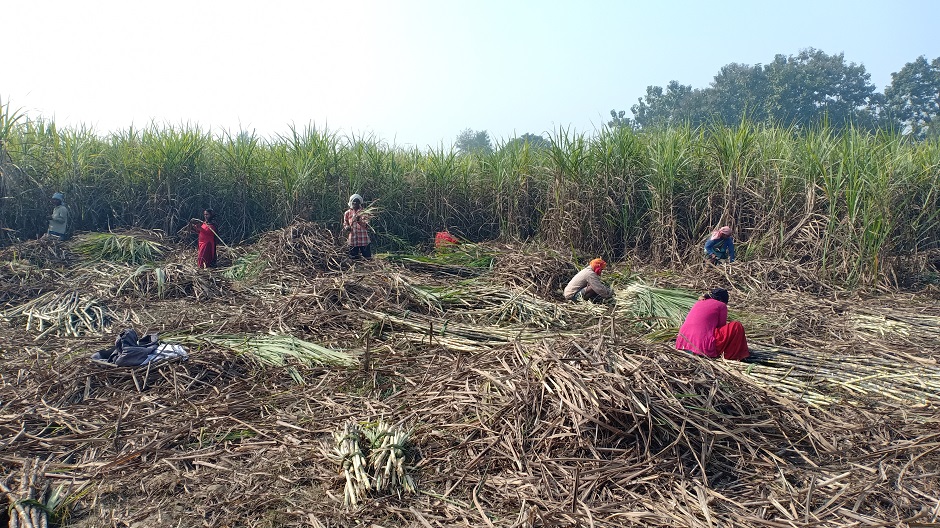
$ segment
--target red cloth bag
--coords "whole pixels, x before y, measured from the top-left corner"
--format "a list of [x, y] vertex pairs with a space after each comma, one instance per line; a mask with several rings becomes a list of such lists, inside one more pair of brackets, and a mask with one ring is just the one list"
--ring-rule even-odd
[[459, 241], [448, 232], [446, 231], [436, 232], [435, 239], [435, 248], [440, 248], [459, 244]]

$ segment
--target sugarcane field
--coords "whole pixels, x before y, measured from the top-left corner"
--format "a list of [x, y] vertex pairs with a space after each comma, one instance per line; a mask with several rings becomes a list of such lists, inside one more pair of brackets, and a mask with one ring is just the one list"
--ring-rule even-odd
[[[545, 147], [516, 143], [486, 154], [407, 150], [309, 128], [272, 141], [248, 135], [217, 138], [194, 127], [144, 128], [107, 138], [22, 120], [7, 130], [0, 152], [0, 527], [621, 527], [940, 527], [940, 144], [856, 131], [817, 130], [807, 134], [750, 125], [638, 132], [623, 128], [586, 137], [560, 129]], [[683, 344], [695, 311], [709, 303], [740, 330], [740, 356], [721, 355], [722, 337], [714, 354]]]

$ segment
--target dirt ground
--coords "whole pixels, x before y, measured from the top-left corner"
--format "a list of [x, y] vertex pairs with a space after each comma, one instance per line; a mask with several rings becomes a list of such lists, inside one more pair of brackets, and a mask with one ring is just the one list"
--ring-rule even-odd
[[[482, 526], [766, 526], [770, 527], [925, 526], [940, 522], [940, 295], [937, 290], [850, 292], [827, 285], [796, 267], [743, 262], [732, 268], [651, 269], [614, 262], [605, 278], [616, 285], [617, 298], [605, 304], [572, 304], [559, 299], [559, 289], [577, 268], [555, 253], [535, 247], [490, 246], [492, 265], [476, 268], [451, 261], [381, 256], [373, 261], [352, 263], [312, 230], [281, 234], [293, 243], [264, 240], [226, 256], [232, 264], [249, 254], [263, 256], [268, 265], [246, 278], [225, 270], [196, 270], [182, 247], [159, 265], [167, 277], [135, 265], [89, 263], [60, 251], [59, 262], [34, 263], [25, 247], [16, 262], [5, 256], [0, 293], [4, 314], [0, 327], [0, 525], [40, 526], [42, 510], [50, 525], [75, 527]], [[731, 315], [744, 323], [753, 355], [746, 363], [693, 357], [672, 349], [675, 329], [647, 312], [625, 285], [638, 284], [696, 295], [715, 285], [729, 287]], [[403, 432], [401, 468], [417, 483], [414, 493], [400, 486], [365, 491], [357, 505], [344, 504], [344, 459], [334, 454], [345, 427], [375, 428], [380, 422]], [[133, 368], [92, 363], [90, 354], [110, 347], [125, 326], [187, 346], [188, 358]], [[265, 363], [247, 345], [258, 336], [290, 336], [340, 353], [349, 364], [325, 364], [281, 353], [282, 364]], [[41, 298], [50, 302], [29, 313], [60, 313], [59, 321], [40, 324], [21, 308]], [[18, 521], [19, 510], [33, 514], [34, 524]]]

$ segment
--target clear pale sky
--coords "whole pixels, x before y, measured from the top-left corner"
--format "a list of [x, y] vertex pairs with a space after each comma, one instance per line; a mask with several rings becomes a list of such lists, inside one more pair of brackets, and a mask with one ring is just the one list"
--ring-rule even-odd
[[388, 1], [44, 0], [9, 0], [0, 10], [3, 44], [0, 66], [0, 102], [31, 117], [52, 118], [59, 127], [88, 126], [100, 134], [151, 124], [196, 124], [215, 131], [253, 130], [265, 138], [287, 133], [290, 125], [326, 127], [337, 133], [372, 136], [398, 146], [450, 146], [462, 129], [487, 130], [495, 141], [526, 133], [545, 134], [561, 126], [590, 134], [607, 122], [610, 109], [629, 110], [649, 85], [665, 86], [671, 79], [704, 89], [724, 64], [768, 64], [776, 54], [792, 55], [809, 46], [865, 66], [879, 92], [891, 81], [891, 74], [923, 54], [928, 60], [940, 56], [940, 37], [933, 31], [940, 16], [940, 0], [780, 1], [612, 1], [414, 0]]

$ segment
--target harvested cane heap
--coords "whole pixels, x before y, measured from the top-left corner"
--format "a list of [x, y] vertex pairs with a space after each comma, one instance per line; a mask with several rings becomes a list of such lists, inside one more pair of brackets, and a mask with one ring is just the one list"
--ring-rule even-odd
[[[756, 263], [741, 263], [729, 274], [697, 268], [669, 276], [616, 264], [608, 277], [618, 292], [612, 304], [561, 303], [558, 291], [578, 266], [550, 250], [519, 245], [464, 244], [430, 256], [390, 255], [352, 264], [327, 229], [302, 221], [245, 246], [223, 249], [224, 269], [196, 270], [190, 250], [151, 232], [86, 235], [58, 246], [32, 241], [0, 251], [0, 363], [0, 526], [271, 526], [911, 526], [940, 522], [939, 313], [936, 290], [910, 295], [883, 293], [863, 301], [783, 262], [774, 263], [775, 282]], [[747, 327], [755, 361], [740, 364], [692, 357], [672, 350], [671, 339], [697, 293], [716, 284], [732, 286], [731, 312]], [[188, 358], [126, 369], [90, 363], [91, 352], [109, 346], [122, 328], [135, 328], [189, 348]]]

